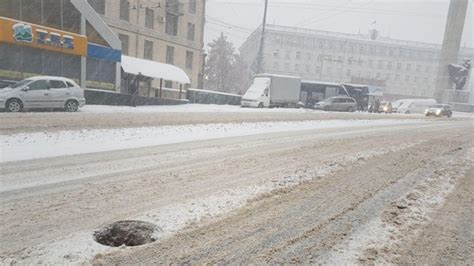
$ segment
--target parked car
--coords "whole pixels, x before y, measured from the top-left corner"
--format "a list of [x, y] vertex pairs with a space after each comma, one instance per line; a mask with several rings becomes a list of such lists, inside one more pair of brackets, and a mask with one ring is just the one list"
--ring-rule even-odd
[[0, 89], [0, 106], [11, 112], [19, 112], [24, 109], [47, 108], [61, 108], [69, 112], [76, 112], [79, 108], [84, 106], [85, 104], [84, 90], [72, 80], [60, 77], [40, 76], [28, 78], [6, 88]]
[[0, 89], [8, 87], [13, 85], [17, 83], [16, 81], [8, 80], [0, 80]]
[[445, 116], [450, 117], [452, 116], [452, 111], [451, 106], [450, 106], [446, 104], [441, 104], [437, 105], [431, 106], [429, 108], [425, 110], [425, 116], [434, 116], [441, 117]]
[[319, 102], [314, 105], [315, 109], [317, 109], [327, 111], [345, 111], [352, 112], [356, 110], [357, 104], [355, 99], [350, 97], [342, 96], [338, 96], [334, 97], [331, 97]]

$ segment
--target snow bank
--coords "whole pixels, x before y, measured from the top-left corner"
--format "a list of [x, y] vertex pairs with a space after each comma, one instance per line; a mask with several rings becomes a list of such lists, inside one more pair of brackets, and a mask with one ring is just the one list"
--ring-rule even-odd
[[219, 124], [206, 124], [137, 128], [107, 129], [30, 133], [22, 133], [11, 135], [0, 135], [0, 162], [16, 161], [51, 157], [107, 151], [128, 149], [176, 143], [260, 134], [280, 132], [288, 132], [306, 130], [314, 130], [328, 128], [361, 127], [368, 127], [420, 123], [416, 120], [326, 120], [324, 121], [267, 122], [249, 123]]

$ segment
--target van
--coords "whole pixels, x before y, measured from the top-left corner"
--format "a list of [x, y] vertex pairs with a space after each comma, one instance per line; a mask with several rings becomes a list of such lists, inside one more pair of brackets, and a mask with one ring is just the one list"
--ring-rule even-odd
[[438, 102], [434, 99], [408, 99], [403, 101], [403, 105], [402, 103], [397, 109], [397, 112], [406, 114], [417, 113], [423, 114], [428, 107], [438, 104], [436, 103]]

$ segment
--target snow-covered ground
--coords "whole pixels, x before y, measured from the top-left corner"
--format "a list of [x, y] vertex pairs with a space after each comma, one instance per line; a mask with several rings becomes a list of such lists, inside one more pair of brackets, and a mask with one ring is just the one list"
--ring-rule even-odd
[[80, 112], [89, 113], [143, 113], [176, 112], [310, 112], [315, 110], [301, 109], [279, 108], [266, 109], [246, 108], [241, 108], [240, 106], [230, 105], [201, 104], [200, 104], [185, 104], [181, 105], [171, 105], [149, 106], [139, 106], [135, 107], [125, 106], [116, 106], [94, 105], [87, 105], [79, 110]]
[[[235, 113], [270, 112], [272, 113], [276, 112], [295, 113], [324, 112], [319, 110], [288, 108], [270, 108], [272, 109], [265, 108], [261, 109], [253, 108], [241, 108], [240, 106], [230, 105], [200, 104], [185, 104], [181, 105], [172, 105], [150, 106], [136, 106], [138, 107], [123, 106], [88, 105], [80, 109], [80, 112], [85, 113], [172, 113], [174, 112], [179, 113], [183, 112], [204, 113], [211, 113], [215, 112], [226, 113], [226, 112]], [[474, 113], [454, 112], [453, 117], [474, 118]], [[401, 114], [396, 115], [413, 116], [425, 116], [422, 114], [411, 114], [407, 115]], [[357, 114], [365, 114], [376, 115], [367, 112], [357, 112]]]
[[414, 123], [420, 123], [420, 120], [326, 120], [324, 121], [265, 122], [251, 123], [209, 124], [131, 128], [107, 129], [101, 129], [32, 133], [22, 133], [10, 135], [0, 135], [0, 162], [16, 161], [51, 157], [107, 151], [127, 149], [176, 143], [231, 137], [280, 132], [285, 132], [331, 128], [387, 126]]

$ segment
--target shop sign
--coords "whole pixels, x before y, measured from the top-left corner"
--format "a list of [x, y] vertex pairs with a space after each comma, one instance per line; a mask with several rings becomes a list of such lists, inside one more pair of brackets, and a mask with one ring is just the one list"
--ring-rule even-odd
[[35, 48], [43, 49], [65, 53], [86, 56], [87, 54], [87, 38], [81, 35], [41, 26], [18, 21], [2, 17], [0, 17], [0, 42], [5, 42], [34, 47]]

